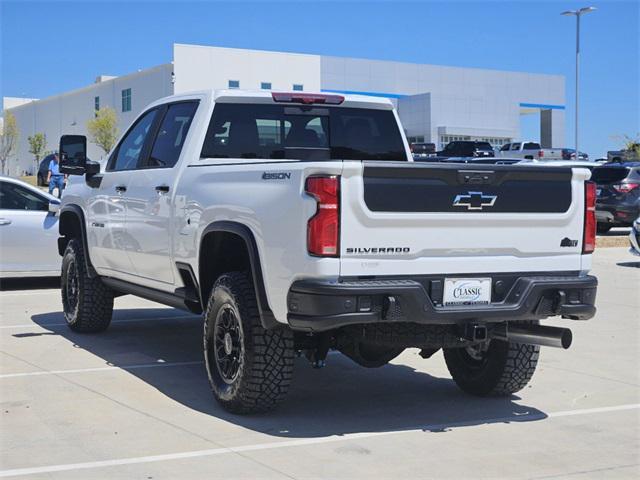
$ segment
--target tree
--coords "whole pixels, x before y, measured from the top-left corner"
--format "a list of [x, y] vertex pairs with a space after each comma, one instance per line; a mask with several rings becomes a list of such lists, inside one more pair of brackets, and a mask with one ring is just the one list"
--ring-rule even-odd
[[640, 157], [640, 133], [634, 137], [629, 136], [624, 134], [624, 145], [625, 149], [628, 153], [627, 154], [630, 160], [633, 160]]
[[37, 175], [39, 167], [40, 158], [42, 157], [47, 145], [46, 135], [40, 132], [36, 132], [33, 136], [28, 136], [27, 140], [30, 146], [29, 153], [33, 154], [35, 159], [35, 168], [33, 174]]
[[0, 133], [0, 173], [4, 174], [8, 174], [7, 162], [9, 157], [13, 154], [17, 147], [19, 135], [19, 131], [15, 117], [10, 111], [5, 111], [4, 120], [2, 126], [2, 130]]
[[112, 108], [106, 107], [98, 110], [95, 117], [87, 122], [87, 129], [89, 133], [92, 144], [93, 143], [100, 147], [106, 154], [112, 149], [118, 137], [117, 121], [116, 112]]

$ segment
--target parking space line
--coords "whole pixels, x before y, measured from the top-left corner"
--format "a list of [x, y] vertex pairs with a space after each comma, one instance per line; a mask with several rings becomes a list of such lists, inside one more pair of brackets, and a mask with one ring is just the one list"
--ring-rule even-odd
[[80, 369], [56, 370], [45, 370], [41, 371], [5, 374], [0, 374], [0, 379], [32, 376], [53, 375], [77, 373], [95, 372], [115, 370], [123, 370], [125, 371], [137, 369], [163, 367], [170, 367], [203, 364], [203, 361], [190, 361], [188, 362], [160, 362], [149, 364], [143, 364], [123, 366], [111, 366]]
[[165, 454], [69, 464], [52, 465], [29, 468], [20, 468], [0, 471], [0, 477], [23, 476], [28, 475], [128, 465], [213, 456], [232, 453], [238, 454], [247, 452], [321, 444], [368, 438], [380, 437], [405, 433], [420, 433], [426, 431], [441, 431], [445, 429], [475, 425], [479, 423], [506, 423], [513, 422], [517, 423], [528, 420], [540, 420], [547, 417], [554, 418], [582, 415], [588, 415], [620, 411], [640, 409], [640, 404], [627, 404], [623, 405], [576, 410], [553, 412], [547, 414], [539, 413], [514, 417], [505, 417], [426, 425], [411, 429], [376, 432], [366, 432], [284, 441], [262, 443], [235, 447], [227, 447]]
[[55, 293], [59, 294], [61, 289], [49, 289], [31, 290], [27, 292], [22, 291], [20, 292], [8, 292], [4, 291], [0, 292], [0, 298], [10, 296], [31, 296], [35, 294], [50, 294]]
[[[181, 316], [153, 317], [134, 319], [113, 320], [110, 324], [128, 323], [141, 322], [145, 321], [160, 320], [171, 320], [178, 319], [182, 320], [187, 319], [203, 319], [199, 316], [189, 315], [185, 315]], [[20, 324], [14, 325], [0, 326], [0, 329], [34, 328], [43, 328], [57, 326], [67, 326], [67, 323], [55, 323], [43, 324], [30, 323], [26, 324]]]

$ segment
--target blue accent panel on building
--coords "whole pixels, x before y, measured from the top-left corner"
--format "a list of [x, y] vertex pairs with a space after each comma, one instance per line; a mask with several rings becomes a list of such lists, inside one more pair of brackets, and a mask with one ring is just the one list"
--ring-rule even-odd
[[546, 104], [524, 103], [520, 103], [519, 106], [523, 108], [529, 108], [550, 109], [555, 109], [564, 110], [566, 106], [562, 105], [550, 105]]
[[357, 91], [339, 90], [325, 89], [321, 89], [322, 92], [333, 93], [349, 94], [356, 95], [360, 95], [376, 97], [391, 98], [397, 99], [407, 97], [408, 95], [401, 94], [383, 93], [375, 92]]

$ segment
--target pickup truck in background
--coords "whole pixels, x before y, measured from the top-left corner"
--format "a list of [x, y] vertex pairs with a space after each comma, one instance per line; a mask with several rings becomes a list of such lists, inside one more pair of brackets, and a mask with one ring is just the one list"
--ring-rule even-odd
[[564, 158], [562, 149], [545, 149], [541, 148], [540, 144], [536, 142], [526, 141], [520, 142], [508, 143], [504, 145], [498, 150], [497, 155], [499, 157], [514, 158], [520, 158], [528, 160], [561, 160]]
[[422, 160], [436, 156], [436, 147], [434, 143], [426, 142], [415, 142], [410, 144], [410, 149], [413, 156], [414, 160]]
[[62, 257], [62, 305], [67, 325], [76, 332], [99, 332], [109, 327], [115, 296], [130, 294], [203, 315], [203, 355], [214, 398], [232, 413], [267, 411], [283, 400], [292, 381], [294, 356], [303, 354], [315, 368], [323, 366], [329, 350], [336, 350], [368, 369], [385, 365], [407, 348], [418, 348], [425, 359], [442, 349], [453, 380], [470, 395], [509, 395], [525, 387], [534, 374], [541, 345], [569, 348], [572, 336], [570, 329], [539, 325], [538, 320], [559, 315], [568, 321], [589, 319], [594, 315], [597, 280], [588, 274], [595, 243], [595, 188], [585, 168], [414, 162], [392, 103], [387, 99], [294, 92], [246, 92], [238, 90], [209, 91], [165, 97], [144, 109], [102, 164], [86, 161], [86, 137], [63, 135], [60, 143], [61, 169], [72, 176], [61, 202], [59, 250]]

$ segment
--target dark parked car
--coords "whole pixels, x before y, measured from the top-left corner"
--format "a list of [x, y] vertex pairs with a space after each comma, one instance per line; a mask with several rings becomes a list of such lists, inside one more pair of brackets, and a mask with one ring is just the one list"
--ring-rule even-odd
[[588, 161], [588, 154], [580, 151], [577, 159], [575, 154], [576, 150], [572, 148], [563, 148], [562, 151], [562, 159], [565, 160], [571, 160]]
[[51, 154], [44, 157], [41, 161], [38, 169], [37, 176], [37, 186], [47, 186], [48, 184], [47, 180], [48, 174], [48, 170], [50, 162], [54, 158], [54, 154]]
[[631, 226], [633, 222], [640, 214], [640, 162], [615, 163], [607, 164], [593, 169], [591, 178], [597, 185], [596, 217], [598, 224], [598, 232], [603, 233], [614, 227], [626, 227]]
[[434, 143], [416, 142], [410, 144], [410, 149], [414, 158], [414, 159], [418, 160], [435, 156], [436, 152], [436, 147]]
[[445, 157], [494, 157], [495, 155], [493, 148], [488, 142], [476, 141], [452, 141], [447, 144], [443, 150], [437, 153], [438, 156]]

